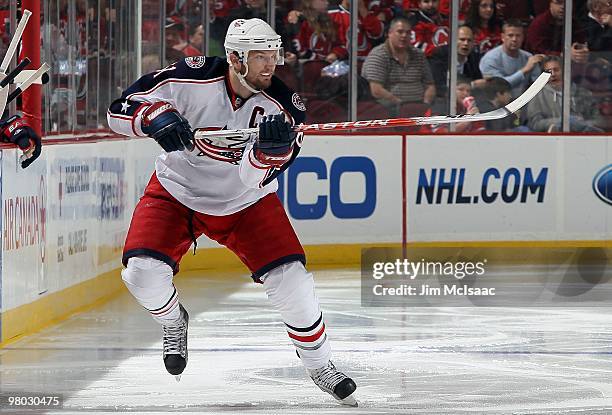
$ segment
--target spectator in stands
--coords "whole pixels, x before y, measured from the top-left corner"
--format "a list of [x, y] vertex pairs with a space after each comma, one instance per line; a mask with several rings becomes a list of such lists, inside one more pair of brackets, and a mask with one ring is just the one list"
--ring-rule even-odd
[[[382, 41], [384, 33], [384, 22], [392, 20], [392, 12], [390, 8], [386, 7], [381, 7], [381, 2], [368, 0], [359, 0], [358, 5], [358, 11], [359, 15], [358, 24], [358, 57], [363, 60], [368, 54], [374, 46]], [[343, 48], [337, 55], [338, 59], [348, 59], [350, 20], [350, 0], [343, 0], [336, 8], [332, 8], [329, 12], [330, 18], [334, 22], [339, 41]], [[372, 9], [368, 8], [372, 4]]]
[[210, 55], [219, 55], [223, 56], [225, 54], [225, 50], [223, 46], [224, 37], [231, 19], [229, 16], [230, 11], [235, 9], [241, 6], [243, 0], [214, 0], [216, 1], [208, 1], [210, 18], [209, 30], [210, 30], [208, 39], [209, 43], [208, 47]]
[[448, 22], [447, 17], [440, 14], [438, 10], [438, 0], [418, 0], [418, 9], [410, 14], [408, 19], [412, 29], [412, 43], [414, 47], [424, 52], [426, 56], [430, 55], [436, 47], [447, 44], [449, 36], [447, 26]]
[[[533, 15], [536, 16], [540, 14], [545, 12], [549, 7], [549, 1], [551, 0], [531, 0], [532, 3]], [[573, 10], [575, 11], [581, 8], [580, 2], [581, 3], [582, 3], [587, 0], [572, 0], [573, 2]]]
[[[529, 102], [527, 112], [528, 126], [535, 131], [548, 132], [561, 131], [562, 107], [562, 93], [563, 83], [562, 64], [559, 56], [547, 56], [542, 63], [542, 69], [551, 73], [551, 78], [542, 91]], [[597, 111], [591, 92], [572, 83], [571, 87], [570, 104], [571, 113], [570, 122], [570, 130], [574, 132], [601, 132], [602, 130], [596, 127], [592, 123]]]
[[[477, 103], [480, 112], [486, 113], [502, 107], [511, 102], [513, 97], [511, 84], [505, 79], [500, 77], [493, 77], [486, 80], [484, 87], [483, 99]], [[504, 132], [508, 131], [525, 132], [530, 131], [527, 127], [520, 125], [520, 117], [516, 114], [511, 114], [504, 118], [495, 120], [489, 120], [485, 123], [487, 131]]]
[[597, 57], [603, 58], [612, 63], [610, 56], [612, 53], [612, 2], [609, 0], [590, 0], [587, 2], [588, 16], [579, 23], [579, 26], [583, 31], [589, 50], [595, 53]]
[[190, 27], [189, 32], [189, 42], [182, 50], [185, 56], [196, 56], [203, 55], [204, 37], [204, 30], [203, 25], [199, 25]]
[[[457, 73], [474, 80], [474, 85], [483, 84], [482, 75], [479, 66], [480, 57], [474, 49], [473, 33], [470, 27], [466, 25], [463, 25], [458, 28], [457, 47], [458, 62]], [[450, 49], [449, 45], [444, 45], [434, 49], [428, 60], [434, 80], [438, 97], [446, 97], [447, 93], [449, 76]]]
[[495, 0], [472, 0], [467, 11], [465, 24], [471, 27], [474, 34], [475, 51], [481, 56], [501, 43], [501, 22], [497, 17], [496, 4]]
[[300, 59], [317, 60], [324, 60], [330, 63], [335, 62], [344, 51], [345, 47], [339, 42], [335, 26], [328, 13], [328, 0], [304, 0], [302, 3], [302, 10], [291, 10], [286, 18], [288, 23], [286, 31], [292, 39], [292, 50], [287, 54], [287, 58], [291, 61], [296, 57]]
[[[535, 17], [528, 28], [525, 49], [535, 54], [556, 55], [560, 54], [563, 50], [564, 24], [564, 0], [550, 0], [548, 9]], [[582, 43], [585, 41], [584, 36], [575, 34], [573, 37], [574, 42], [571, 49], [571, 56], [572, 62], [579, 64], [585, 64], [588, 60], [588, 48]], [[574, 22], [574, 32], [576, 33], [577, 26]]]
[[505, 21], [511, 19], [517, 19], [526, 24], [530, 22], [535, 14], [533, 4], [533, 0], [496, 0], [496, 16], [501, 21]]
[[410, 22], [404, 17], [396, 17], [391, 21], [386, 42], [374, 48], [365, 60], [362, 70], [362, 75], [369, 83], [371, 93], [379, 102], [397, 113], [397, 107], [403, 103], [409, 102], [431, 104], [435, 96], [435, 87], [429, 66], [423, 53], [415, 48], [410, 43]]
[[[229, 25], [234, 19], [245, 19], [258, 18], [268, 22], [267, 5], [266, 0], [237, 0], [241, 3], [239, 7], [234, 7], [229, 10], [224, 33], [226, 32]], [[277, 10], [275, 14], [275, 29], [278, 34], [282, 36], [284, 44], [282, 45], [287, 49], [289, 49], [290, 43], [285, 31], [286, 22], [284, 21], [286, 15], [281, 13], [278, 6], [282, 5], [277, 1]]]
[[185, 27], [178, 16], [167, 17], [165, 28], [166, 51], [166, 55], [173, 57], [170, 59], [166, 58], [170, 63], [177, 62], [175, 61], [186, 56], [183, 51], [188, 45], [188, 44], [183, 37], [185, 32]]
[[4, 56], [8, 48], [11, 39], [10, 26], [10, 5], [8, 1], [4, 0], [0, 2], [0, 56]]
[[508, 81], [513, 89], [512, 96], [518, 96], [539, 76], [540, 72], [538, 64], [543, 60], [544, 56], [540, 54], [534, 55], [520, 48], [524, 39], [524, 29], [520, 21], [516, 20], [510, 20], [505, 22], [502, 28], [502, 44], [492, 49], [483, 56], [480, 62], [480, 69], [484, 78], [501, 77]]
[[[471, 94], [472, 90], [470, 78], [459, 76], [457, 80], [456, 89], [456, 115], [473, 114], [478, 114], [480, 110], [475, 99]], [[455, 132], [475, 132], [482, 131], [486, 128], [483, 122], [461, 122], [455, 124]], [[449, 112], [447, 108], [447, 102], [438, 100], [432, 108], [431, 115], [447, 115]], [[438, 133], [447, 132], [449, 129], [447, 124], [440, 124], [432, 127], [431, 131]]]

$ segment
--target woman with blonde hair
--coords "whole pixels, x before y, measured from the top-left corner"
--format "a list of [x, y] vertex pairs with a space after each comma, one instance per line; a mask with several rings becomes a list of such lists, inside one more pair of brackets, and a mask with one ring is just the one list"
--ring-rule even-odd
[[287, 17], [287, 33], [292, 37], [292, 51], [286, 56], [289, 61], [296, 59], [294, 58], [313, 60], [324, 60], [331, 63], [337, 60], [339, 51], [342, 50], [342, 46], [337, 35], [335, 26], [328, 13], [329, 0], [305, 0], [301, 2], [301, 10], [294, 10], [290, 11]]

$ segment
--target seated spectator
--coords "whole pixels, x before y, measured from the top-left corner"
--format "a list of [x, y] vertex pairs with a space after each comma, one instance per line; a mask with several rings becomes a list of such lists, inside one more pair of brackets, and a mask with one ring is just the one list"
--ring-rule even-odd
[[593, 52], [597, 58], [604, 58], [608, 63], [612, 63], [612, 3], [608, 0], [589, 0], [587, 3], [588, 15], [580, 21], [579, 25], [584, 35], [589, 51]]
[[204, 37], [204, 29], [202, 25], [199, 25], [190, 27], [189, 32], [189, 43], [183, 48], [182, 52], [187, 56], [196, 56], [203, 55]]
[[[525, 49], [535, 54], [558, 55], [563, 51], [564, 25], [564, 0], [550, 0], [548, 9], [535, 17], [528, 28]], [[573, 37], [574, 42], [571, 49], [571, 58], [573, 63], [583, 64], [587, 62], [588, 58], [588, 49], [581, 44], [585, 41], [584, 36], [575, 34]], [[574, 31], [576, 33], [577, 24], [573, 23]]]
[[514, 20], [508, 20], [502, 27], [502, 44], [492, 49], [482, 57], [479, 66], [484, 78], [501, 77], [508, 81], [513, 88], [512, 95], [518, 96], [540, 75], [540, 70], [538, 65], [543, 59], [545, 55], [534, 55], [520, 48], [524, 39], [524, 29], [520, 21]]
[[435, 96], [435, 88], [429, 66], [423, 53], [415, 48], [410, 43], [410, 25], [407, 19], [403, 17], [395, 17], [390, 25], [386, 42], [374, 48], [365, 60], [362, 70], [362, 75], [369, 83], [372, 96], [391, 110], [397, 112], [396, 107], [406, 102], [431, 104]]
[[496, 15], [499, 20], [504, 21], [511, 19], [517, 19], [526, 24], [530, 22], [535, 14], [533, 6], [533, 0], [496, 0]]
[[243, 19], [258, 18], [267, 21], [266, 0], [242, 0], [242, 5], [229, 11], [230, 21], [241, 18]]
[[[572, 8], [574, 17], [582, 18], [587, 15], [586, 6], [587, 0], [572, 0]], [[548, 4], [550, 0], [528, 0], [532, 3], [533, 15], [536, 16], [539, 14], [544, 13], [548, 8]]]
[[496, 3], [494, 0], [472, 0], [469, 4], [469, 8], [467, 12], [465, 24], [471, 27], [474, 34], [474, 40], [476, 52], [481, 56], [501, 43], [501, 21], [497, 18]]
[[207, 42], [208, 42], [209, 55], [221, 56], [225, 56], [225, 50], [223, 45], [226, 32], [228, 27], [232, 20], [230, 13], [234, 9], [239, 8], [242, 4], [242, 0], [216, 0], [208, 2], [209, 10], [209, 30]]
[[[393, 17], [390, 8], [381, 7], [380, 2], [365, 0], [359, 0], [358, 7], [359, 16], [358, 25], [358, 57], [363, 60], [375, 45], [383, 39], [384, 31], [384, 22]], [[336, 27], [336, 32], [343, 49], [337, 58], [343, 60], [348, 58], [350, 21], [350, 0], [343, 0], [337, 7], [330, 10], [329, 14]], [[373, 6], [373, 10], [368, 9], [370, 4]]]
[[173, 16], [166, 19], [165, 32], [167, 62], [172, 63], [179, 59], [183, 58], [186, 56], [183, 51], [188, 44], [183, 37], [185, 32], [184, 25], [178, 16]]
[[[547, 56], [542, 63], [542, 69], [551, 73], [551, 78], [542, 91], [529, 102], [527, 110], [528, 125], [534, 131], [546, 132], [561, 131], [562, 121], [562, 97], [563, 81], [562, 66], [560, 58], [556, 56]], [[591, 92], [572, 83], [571, 87], [570, 110], [571, 108], [570, 127], [571, 132], [601, 132], [602, 130], [596, 127], [592, 123], [597, 111]]]
[[0, 7], [0, 56], [5, 56], [7, 50], [10, 43], [11, 38], [10, 27], [10, 5], [2, 5], [5, 7]]
[[292, 38], [292, 50], [286, 55], [290, 62], [296, 58], [311, 60], [324, 60], [331, 63], [337, 60], [339, 55], [345, 53], [345, 46], [340, 43], [336, 31], [335, 26], [328, 13], [328, 0], [304, 0], [302, 3], [302, 10], [294, 10], [290, 11], [287, 17], [288, 24], [286, 30], [287, 34]]
[[436, 47], [447, 44], [449, 36], [448, 23], [446, 16], [441, 15], [438, 10], [438, 0], [418, 0], [418, 9], [409, 15], [408, 20], [412, 28], [411, 41], [414, 47], [424, 52], [428, 57]]
[[[473, 114], [477, 114], [480, 112], [475, 99], [471, 94], [472, 88], [470, 79], [460, 75], [457, 80], [456, 89], [456, 115]], [[460, 122], [455, 124], [455, 132], [463, 133], [468, 132], [475, 132], [482, 131], [486, 128], [483, 122]], [[447, 103], [442, 101], [437, 101], [432, 108], [431, 113], [425, 115], [448, 115]], [[438, 133], [448, 132], [450, 127], [446, 124], [432, 126], [431, 131]]]
[[366, 4], [368, 11], [377, 15], [378, 19], [382, 21], [386, 25], [397, 15], [401, 14], [401, 9], [395, 0], [366, 0]]
[[[463, 25], [458, 28], [457, 46], [458, 62], [457, 73], [474, 80], [475, 85], [484, 82], [479, 67], [480, 56], [474, 50], [473, 34], [470, 26]], [[448, 92], [450, 53], [450, 49], [449, 45], [444, 45], [435, 49], [428, 59], [436, 87], [437, 97], [446, 97]]]
[[[499, 77], [494, 77], [486, 80], [483, 90], [483, 100], [476, 102], [481, 114], [495, 110], [504, 106], [511, 102], [513, 98], [511, 84], [503, 78]], [[520, 117], [516, 114], [511, 114], [501, 119], [485, 121], [486, 131], [505, 132], [509, 131], [524, 132], [530, 131], [527, 127], [520, 125]]]

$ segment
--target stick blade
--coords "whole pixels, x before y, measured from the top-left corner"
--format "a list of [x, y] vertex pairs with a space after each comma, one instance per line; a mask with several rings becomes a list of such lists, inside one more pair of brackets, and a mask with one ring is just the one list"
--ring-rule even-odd
[[421, 117], [415, 118], [416, 123], [421, 125], [442, 124], [447, 124], [461, 122], [473, 122], [494, 120], [504, 118], [517, 111], [530, 102], [544, 87], [550, 78], [551, 74], [547, 72], [542, 72], [536, 80], [517, 98], [505, 106], [489, 112], [476, 114], [469, 114], [450, 116], [443, 116]]
[[539, 76], [529, 87], [526, 91], [506, 106], [507, 112], [514, 113], [523, 107], [535, 97], [543, 88], [546, 84], [550, 78], [551, 74], [547, 72], [542, 72]]

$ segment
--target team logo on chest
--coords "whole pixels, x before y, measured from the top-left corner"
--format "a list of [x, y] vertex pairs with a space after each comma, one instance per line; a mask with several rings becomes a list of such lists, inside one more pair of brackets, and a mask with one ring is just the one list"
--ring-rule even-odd
[[205, 62], [205, 57], [203, 56], [192, 56], [194, 57], [189, 57], [185, 58], [185, 62], [189, 67], [194, 69], [198, 69], [204, 66]]
[[[249, 141], [249, 137], [244, 137], [240, 134], [234, 135], [235, 136], [222, 134], [217, 136], [209, 136], [202, 138], [195, 139], [195, 145], [199, 151], [197, 155], [200, 157], [206, 156], [216, 160], [229, 163], [235, 165], [239, 165], [241, 159], [245, 148]], [[220, 128], [214, 128], [216, 127], [201, 129], [211, 131], [226, 130], [227, 126]]]

